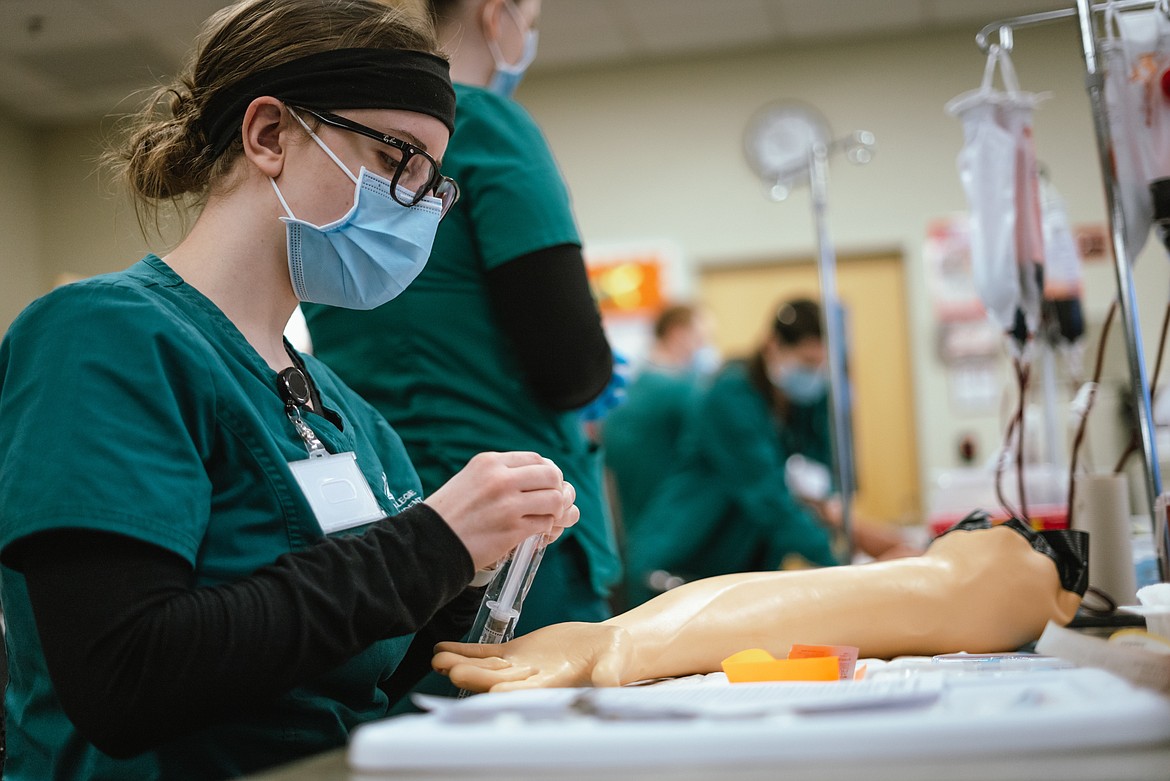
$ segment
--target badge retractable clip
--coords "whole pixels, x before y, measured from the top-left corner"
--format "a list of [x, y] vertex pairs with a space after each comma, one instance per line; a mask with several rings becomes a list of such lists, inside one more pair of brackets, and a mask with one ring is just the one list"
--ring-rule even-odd
[[310, 458], [322, 458], [329, 455], [328, 451], [313, 431], [304, 420], [301, 413], [301, 408], [309, 404], [311, 398], [308, 380], [304, 373], [297, 367], [291, 367], [278, 374], [278, 389], [285, 404], [286, 413], [297, 432], [305, 443]]
[[290, 460], [288, 466], [293, 478], [303, 494], [321, 531], [327, 535], [383, 519], [388, 515], [374, 495], [367, 479], [359, 467], [355, 451], [331, 453], [305, 419], [302, 409], [307, 408], [311, 401], [310, 381], [302, 369], [294, 366], [279, 373], [277, 379], [278, 390], [285, 405], [286, 414], [306, 449], [309, 458]]

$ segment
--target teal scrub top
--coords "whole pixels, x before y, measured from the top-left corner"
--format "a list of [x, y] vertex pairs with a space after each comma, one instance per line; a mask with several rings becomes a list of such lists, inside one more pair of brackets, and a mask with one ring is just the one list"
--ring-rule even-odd
[[[287, 464], [307, 457], [307, 450], [288, 419], [276, 385], [276, 375], [212, 301], [188, 285], [158, 257], [149, 256], [127, 270], [59, 288], [30, 305], [14, 323], [0, 346], [0, 549], [33, 532], [70, 527], [120, 533], [175, 552], [192, 564], [198, 587], [232, 582], [322, 538], [323, 533]], [[100, 752], [75, 731], [57, 699], [47, 671], [22, 575], [2, 566], [0, 576], [10, 673], [6, 695], [7, 741], [4, 779], [207, 779], [238, 775], [344, 745], [353, 726], [387, 714], [388, 701], [377, 685], [397, 668], [411, 636], [378, 642], [352, 660], [258, 708], [129, 760], [115, 760]], [[421, 500], [421, 486], [398, 437], [387, 423], [320, 362], [304, 358], [325, 407], [339, 414], [342, 428], [309, 411], [304, 417], [331, 453], [353, 451], [382, 509], [389, 516]]]
[[[457, 108], [455, 130], [443, 162], [443, 172], [457, 181], [463, 195], [440, 224], [430, 259], [419, 277], [393, 301], [369, 312], [310, 305], [303, 306], [315, 354], [388, 418], [402, 437], [428, 494], [443, 484], [480, 451], [532, 450], [555, 461], [575, 489], [582, 519], [561, 538], [577, 540], [585, 551], [593, 593], [604, 597], [619, 571], [598, 449], [586, 439], [577, 413], [560, 413], [541, 404], [529, 389], [507, 336], [495, 325], [484, 274], [523, 255], [552, 246], [580, 243], [568, 192], [551, 152], [538, 126], [521, 106], [478, 87], [456, 84]], [[543, 599], [534, 587], [525, 605]]]
[[676, 469], [667, 477], [627, 539], [628, 561], [627, 597], [635, 604], [652, 596], [644, 581], [649, 573], [661, 569], [689, 580], [742, 571], [776, 569], [787, 555], [796, 553], [816, 565], [836, 565], [828, 529], [786, 488], [785, 467], [788, 457], [796, 452], [827, 465], [830, 452], [828, 399], [809, 405], [794, 405], [788, 422], [777, 421], [759, 392], [750, 382], [745, 363], [734, 360], [720, 371], [686, 422]]
[[691, 370], [674, 370], [647, 364], [628, 386], [626, 400], [608, 413], [601, 428], [605, 462], [612, 475], [616, 488], [622, 525], [627, 533], [637, 525], [639, 517], [665, 478], [675, 468], [684, 421], [699, 398], [704, 384], [701, 375]]

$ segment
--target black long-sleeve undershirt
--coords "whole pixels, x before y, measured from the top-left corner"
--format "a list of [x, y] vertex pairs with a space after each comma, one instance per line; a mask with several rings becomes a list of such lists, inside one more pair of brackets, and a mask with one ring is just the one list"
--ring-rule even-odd
[[37, 533], [17, 542], [5, 552], [5, 563], [23, 572], [50, 676], [63, 709], [84, 737], [110, 756], [128, 757], [261, 704], [351, 658], [377, 640], [419, 632], [403, 664], [382, 688], [400, 696], [425, 672], [434, 641], [459, 638], [473, 619], [483, 589], [467, 589], [474, 567], [465, 547], [438, 514], [421, 503], [359, 535], [327, 538], [308, 549], [286, 555], [241, 580], [215, 587], [195, 587], [192, 567], [178, 554], [119, 534], [73, 529]]
[[538, 399], [554, 410], [564, 411], [585, 406], [603, 391], [612, 376], [613, 358], [589, 284], [580, 248], [569, 243], [539, 250], [517, 258], [487, 272], [486, 284], [495, 317], [515, 348], [527, 381]]

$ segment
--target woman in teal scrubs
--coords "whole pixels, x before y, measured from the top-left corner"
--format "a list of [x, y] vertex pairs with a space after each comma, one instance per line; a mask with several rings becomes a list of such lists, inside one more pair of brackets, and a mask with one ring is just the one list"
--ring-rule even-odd
[[606, 464], [615, 485], [623, 530], [627, 532], [636, 526], [638, 517], [663, 480], [673, 469], [683, 425], [690, 409], [697, 402], [718, 358], [709, 342], [709, 326], [704, 312], [694, 305], [676, 304], [666, 308], [654, 319], [652, 343], [645, 360], [627, 389], [625, 402], [606, 415], [601, 431]]
[[459, 182], [462, 197], [440, 227], [427, 268], [403, 295], [371, 312], [312, 306], [304, 308], [315, 354], [381, 412], [399, 432], [427, 491], [443, 484], [480, 450], [535, 450], [555, 461], [575, 488], [582, 521], [546, 551], [524, 604], [517, 631], [521, 633], [553, 622], [602, 620], [609, 615], [607, 596], [620, 571], [604, 489], [600, 453], [583, 432], [580, 409], [602, 394], [613, 376], [613, 359], [588, 282], [569, 194], [545, 138], [529, 114], [510, 97], [535, 51], [540, 0], [427, 0], [450, 58], [459, 109], [443, 169]]
[[133, 193], [146, 203], [190, 199], [202, 206], [187, 237], [166, 256], [150, 255], [127, 270], [59, 288], [27, 307], [0, 344], [0, 577], [9, 669], [5, 779], [220, 779], [245, 774], [344, 744], [354, 726], [379, 716], [424, 673], [434, 642], [464, 633], [482, 597], [476, 576], [533, 533], [556, 535], [578, 517], [573, 490], [555, 464], [533, 452], [484, 453], [427, 497], [398, 435], [379, 414], [318, 361], [293, 351], [281, 333], [299, 301], [374, 307], [398, 294], [425, 263], [437, 224], [458, 194], [439, 167], [454, 119], [454, 94], [430, 27], [377, 0], [246, 0], [209, 18], [191, 67], [145, 111], [117, 154]]
[[628, 560], [627, 593], [631, 606], [650, 598], [669, 575], [688, 580], [736, 572], [775, 569], [792, 553], [815, 565], [835, 565], [831, 526], [835, 519], [832, 505], [812, 506], [791, 493], [786, 482], [786, 463], [796, 453], [825, 465], [831, 462], [827, 384], [824, 372], [825, 350], [821, 335], [819, 307], [813, 302], [801, 299], [782, 304], [773, 318], [768, 337], [748, 360], [730, 361], [717, 375], [684, 424], [677, 464], [647, 505], [627, 539]]

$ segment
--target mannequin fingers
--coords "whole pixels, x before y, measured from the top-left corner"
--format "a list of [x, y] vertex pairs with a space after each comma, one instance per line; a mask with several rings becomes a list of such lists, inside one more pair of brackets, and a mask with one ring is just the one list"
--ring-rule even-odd
[[503, 681], [492, 686], [489, 690], [493, 693], [498, 693], [531, 689], [536, 688], [547, 688], [557, 685], [551, 682], [548, 675], [535, 674], [529, 669], [529, 674], [525, 677], [510, 681]]
[[500, 656], [501, 644], [488, 644], [445, 641], [437, 644], [434, 649], [435, 653], [446, 652], [467, 660], [475, 659], [494, 662], [507, 662]]
[[[445, 674], [452, 667], [458, 664], [473, 664], [488, 669], [502, 669], [509, 666], [509, 662], [497, 656], [479, 656], [462, 653], [458, 650], [453, 650], [449, 648], [436, 648], [436, 653], [432, 660], [432, 667], [437, 671]], [[464, 644], [451, 643], [442, 645], [460, 646]]]
[[480, 692], [494, 690], [496, 686], [524, 680], [530, 677], [532, 672], [529, 668], [509, 666], [501, 669], [485, 669], [477, 664], [457, 664], [448, 669], [448, 676], [453, 684], [467, 690]]

